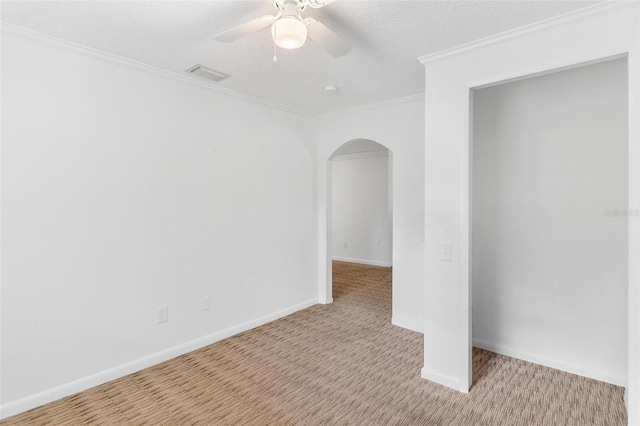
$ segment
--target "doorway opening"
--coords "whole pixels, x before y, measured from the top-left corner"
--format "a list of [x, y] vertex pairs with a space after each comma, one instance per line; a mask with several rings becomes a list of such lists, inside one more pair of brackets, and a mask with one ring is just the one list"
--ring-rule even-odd
[[340, 146], [327, 160], [327, 289], [331, 301], [339, 297], [348, 289], [344, 281], [347, 280], [353, 285], [355, 281], [350, 278], [367, 275], [376, 276], [375, 281], [385, 280], [389, 281], [389, 306], [390, 308], [393, 250], [392, 165], [392, 152], [382, 144], [368, 139], [354, 139]]
[[620, 57], [472, 90], [470, 192], [472, 343], [475, 347], [620, 386], [626, 386], [628, 342], [628, 228], [634, 212], [628, 211], [628, 96], [627, 57]]

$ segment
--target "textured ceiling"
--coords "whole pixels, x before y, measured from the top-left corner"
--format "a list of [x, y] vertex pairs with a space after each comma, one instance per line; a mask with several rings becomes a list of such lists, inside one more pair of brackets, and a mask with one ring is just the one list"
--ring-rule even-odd
[[[220, 83], [212, 83], [311, 113], [322, 113], [417, 94], [424, 93], [423, 68], [415, 58], [597, 3], [581, 1], [411, 1], [339, 0], [321, 9], [306, 8], [305, 16], [316, 17], [353, 45], [352, 51], [344, 57], [334, 59], [310, 40], [299, 50], [287, 51], [279, 49], [277, 63], [272, 62], [273, 46], [268, 29], [230, 44], [215, 42], [213, 36], [233, 26], [275, 11], [272, 0], [255, 1], [2, 1], [2, 21], [171, 71], [182, 73], [196, 63], [230, 74], [231, 78]], [[326, 95], [322, 89], [329, 84], [338, 86], [338, 93]]]

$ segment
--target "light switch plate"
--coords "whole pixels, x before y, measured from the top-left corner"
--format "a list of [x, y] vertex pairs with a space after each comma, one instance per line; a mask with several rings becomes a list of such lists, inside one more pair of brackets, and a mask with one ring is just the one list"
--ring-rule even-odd
[[445, 243], [440, 243], [439, 257], [441, 261], [447, 261], [451, 262], [452, 260], [452, 243], [447, 242]]

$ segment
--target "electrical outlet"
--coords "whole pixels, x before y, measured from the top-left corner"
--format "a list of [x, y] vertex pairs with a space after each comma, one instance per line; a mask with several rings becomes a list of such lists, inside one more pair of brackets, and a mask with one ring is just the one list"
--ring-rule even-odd
[[167, 305], [157, 308], [157, 322], [158, 324], [169, 321], [168, 320], [168, 307]]
[[343, 249], [347, 249], [348, 245], [347, 242], [344, 242], [343, 245]]
[[204, 296], [202, 300], [202, 309], [203, 311], [210, 310], [211, 304], [211, 300], [210, 296]]

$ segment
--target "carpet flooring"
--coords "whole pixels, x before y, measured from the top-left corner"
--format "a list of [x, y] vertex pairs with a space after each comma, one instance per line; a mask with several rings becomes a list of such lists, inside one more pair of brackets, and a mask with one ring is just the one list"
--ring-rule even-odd
[[338, 262], [334, 263], [334, 304], [318, 305], [158, 365], [4, 420], [1, 425], [362, 425], [625, 425], [626, 419], [622, 388], [477, 349], [473, 351], [474, 387], [465, 395], [421, 379], [423, 343], [421, 334], [391, 326], [391, 269]]

